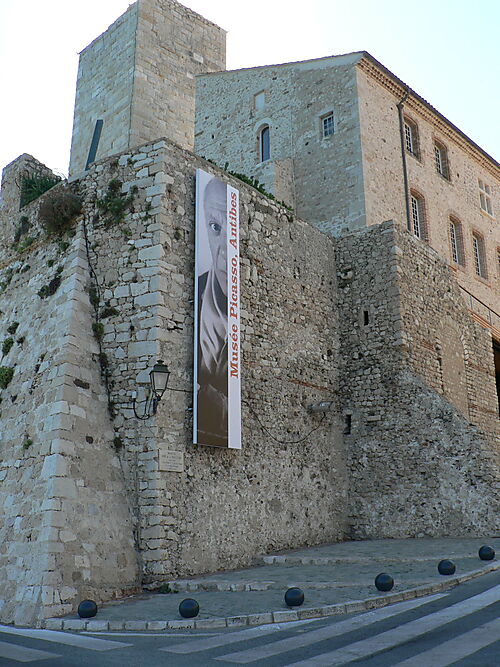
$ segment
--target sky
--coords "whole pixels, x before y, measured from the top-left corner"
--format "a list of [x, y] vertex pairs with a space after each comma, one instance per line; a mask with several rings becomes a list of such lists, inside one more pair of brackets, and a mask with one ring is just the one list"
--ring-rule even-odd
[[[295, 61], [366, 50], [429, 102], [495, 159], [500, 161], [500, 3], [496, 0], [421, 0], [414, 2], [399, 0], [308, 0], [302, 3], [279, 0], [253, 0], [247, 3], [236, 0], [185, 0], [184, 4], [227, 30], [227, 69]], [[71, 137], [78, 57], [78, 52], [99, 35], [131, 4], [128, 0], [0, 0], [0, 169], [24, 152], [29, 153], [62, 175], [67, 174]]]

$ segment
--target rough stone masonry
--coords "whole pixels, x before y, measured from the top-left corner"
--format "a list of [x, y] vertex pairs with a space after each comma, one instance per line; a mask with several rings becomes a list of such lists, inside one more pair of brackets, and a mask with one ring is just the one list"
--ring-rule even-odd
[[[0, 617], [3, 623], [35, 624], [45, 617], [68, 613], [86, 596], [101, 601], [174, 577], [248, 565], [257, 553], [340, 540], [349, 537], [475, 534], [495, 531], [498, 517], [498, 436], [494, 381], [486, 355], [491, 354], [491, 334], [473, 322], [443, 261], [393, 221], [335, 241], [240, 181], [164, 139], [96, 163], [83, 178], [59, 185], [20, 211], [14, 192], [2, 209], [0, 332], [3, 350], [0, 366], [13, 369], [12, 379], [1, 391], [0, 500]], [[191, 442], [194, 218], [194, 174], [199, 166], [231, 182], [241, 193], [243, 451], [194, 446]], [[46, 237], [38, 212], [46, 198], [69, 190], [83, 200], [82, 212], [66, 234]], [[154, 418], [138, 422], [131, 408], [133, 390], [143, 398], [150, 368], [161, 357], [171, 369], [170, 385]], [[171, 451], [183, 454], [183, 472], [162, 470], [163, 453]], [[308, 412], [308, 405], [321, 399], [333, 402], [325, 416]], [[449, 336], [459, 336], [463, 348], [447, 348]], [[24, 156], [24, 169], [35, 168], [37, 162]], [[24, 232], [12, 247], [23, 216]], [[7, 168], [4, 183], [17, 165]]]

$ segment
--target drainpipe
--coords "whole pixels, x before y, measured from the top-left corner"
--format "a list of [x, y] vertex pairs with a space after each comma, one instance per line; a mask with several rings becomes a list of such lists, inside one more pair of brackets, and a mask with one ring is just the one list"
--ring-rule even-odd
[[404, 191], [405, 197], [405, 202], [407, 225], [408, 229], [411, 229], [410, 214], [410, 201], [408, 177], [407, 169], [405, 140], [404, 131], [404, 127], [403, 106], [409, 95], [409, 88], [407, 88], [403, 97], [397, 105], [399, 120], [400, 137], [401, 147], [401, 152], [403, 168]]

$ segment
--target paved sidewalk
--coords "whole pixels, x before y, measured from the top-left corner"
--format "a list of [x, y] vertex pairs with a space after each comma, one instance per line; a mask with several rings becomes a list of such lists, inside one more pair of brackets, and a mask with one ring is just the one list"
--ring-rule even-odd
[[[365, 610], [440, 591], [500, 567], [500, 560], [481, 561], [478, 556], [479, 547], [488, 543], [500, 556], [500, 536], [474, 539], [425, 538], [421, 539], [363, 541], [345, 542], [259, 557], [255, 567], [168, 582], [172, 593], [148, 592], [122, 600], [102, 605], [94, 619], [82, 621], [76, 614], [60, 619], [48, 619], [44, 627], [52, 629], [99, 631], [136, 630], [156, 631], [177, 628], [215, 628], [289, 621]], [[178, 611], [179, 602], [186, 597], [194, 597], [200, 605], [200, 614], [194, 619], [182, 619]], [[304, 605], [292, 610], [285, 605], [284, 594], [290, 586], [299, 586], [305, 593]], [[381, 593], [375, 588], [374, 579], [381, 572], [388, 572], [396, 582], [391, 592]], [[456, 564], [456, 573], [452, 576], [439, 575], [437, 568], [438, 562], [446, 557]]]

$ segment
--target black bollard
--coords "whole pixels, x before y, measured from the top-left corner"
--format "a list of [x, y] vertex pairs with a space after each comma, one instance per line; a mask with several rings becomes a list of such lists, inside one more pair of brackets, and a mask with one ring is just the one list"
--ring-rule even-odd
[[188, 598], [181, 601], [179, 605], [179, 611], [180, 615], [184, 618], [192, 618], [196, 617], [199, 613], [199, 605], [197, 601], [190, 598]]
[[379, 573], [375, 579], [375, 585], [378, 590], [386, 592], [391, 590], [394, 585], [394, 580], [389, 574], [385, 573]]
[[446, 560], [441, 560], [438, 565], [438, 570], [441, 575], [452, 575], [456, 572], [456, 567], [454, 563], [450, 560], [444, 559]]
[[292, 587], [287, 590], [285, 594], [285, 604], [289, 607], [299, 606], [303, 604], [304, 600], [304, 593], [301, 589], [296, 587]]
[[91, 618], [96, 616], [98, 609], [97, 604], [92, 600], [83, 600], [78, 607], [78, 615], [82, 618]]
[[495, 551], [492, 547], [487, 545], [483, 545], [479, 550], [478, 554], [480, 559], [485, 561], [492, 560], [495, 558]]

